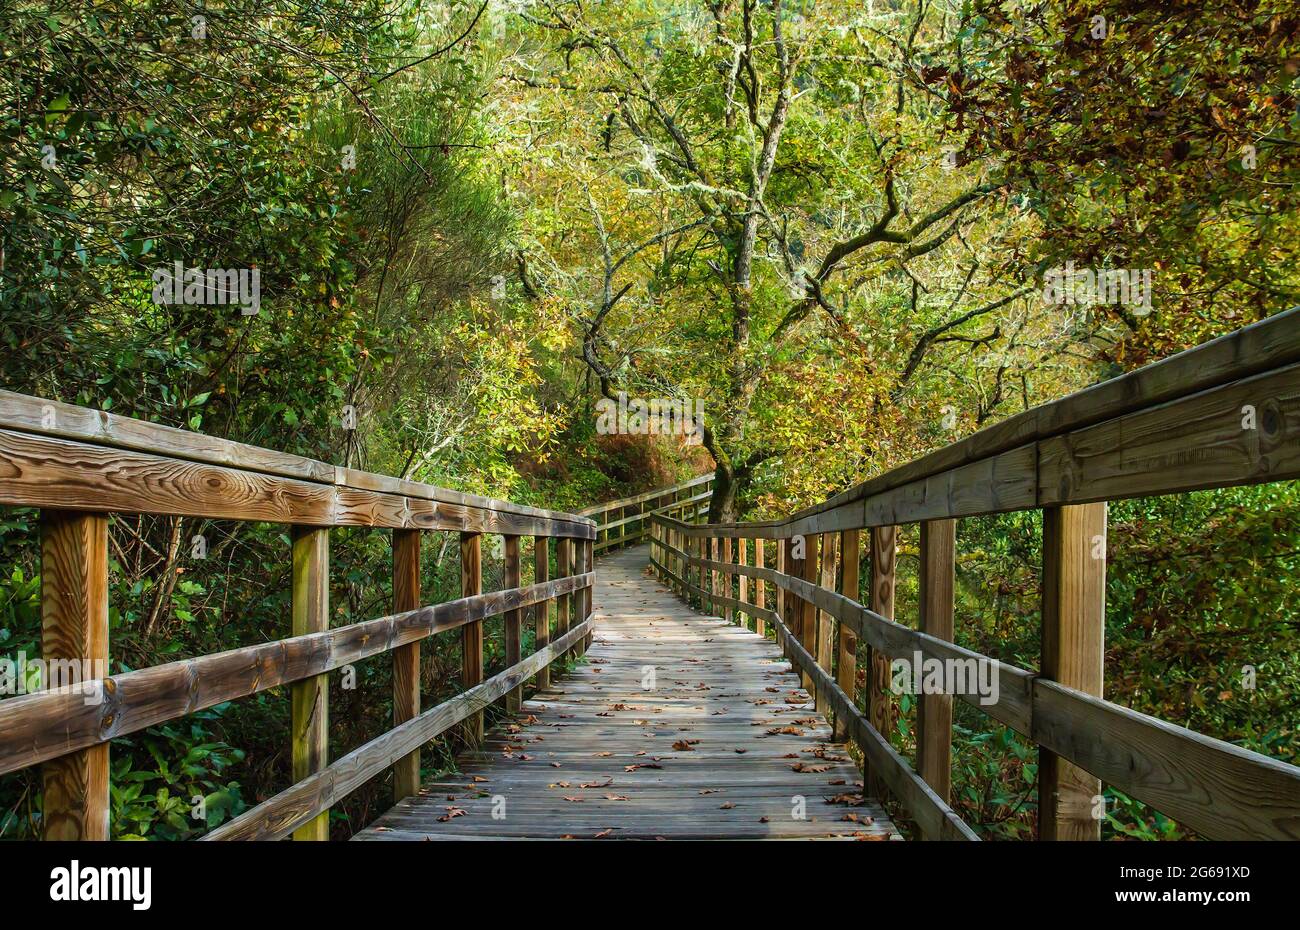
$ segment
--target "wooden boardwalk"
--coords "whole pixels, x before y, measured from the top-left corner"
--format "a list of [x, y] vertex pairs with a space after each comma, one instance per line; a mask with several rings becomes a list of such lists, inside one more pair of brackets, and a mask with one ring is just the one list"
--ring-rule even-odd
[[877, 802], [861, 798], [861, 777], [843, 745], [831, 742], [831, 730], [774, 644], [739, 626], [695, 612], [645, 572], [647, 548], [638, 546], [599, 560], [594, 602], [598, 624], [587, 662], [524, 705], [520, 718], [489, 733], [483, 751], [465, 753], [458, 759], [462, 774], [430, 783], [353, 838], [358, 840], [611, 839], [889, 839], [899, 835]]

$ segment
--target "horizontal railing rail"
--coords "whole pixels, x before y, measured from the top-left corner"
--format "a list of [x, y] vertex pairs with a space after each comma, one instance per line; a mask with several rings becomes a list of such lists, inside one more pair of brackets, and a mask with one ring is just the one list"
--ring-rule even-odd
[[[739, 611], [762, 633], [769, 625], [816, 696], [818, 707], [835, 712], [836, 733], [859, 744], [872, 786], [894, 792], [929, 838], [965, 836], [949, 806], [952, 699], [958, 697], [1039, 745], [1039, 837], [1096, 839], [1104, 812], [1103, 781], [1209, 838], [1300, 839], [1300, 768], [1103, 700], [1106, 503], [1111, 500], [1300, 478], [1300, 311], [1290, 311], [1138, 371], [1032, 410], [782, 520], [695, 526], [660, 514], [652, 518], [652, 565], [663, 579], [701, 607], [731, 619]], [[955, 533], [961, 517], [1035, 509], [1044, 511], [1042, 649], [1038, 671], [1024, 670], [953, 644]], [[918, 697], [916, 769], [888, 747], [892, 718], [891, 661], [919, 659], [983, 670], [997, 680], [996, 696], [951, 688]], [[897, 526], [920, 523], [920, 607], [917, 629], [895, 622], [893, 592]], [[854, 700], [859, 639], [869, 648], [865, 714]], [[870, 605], [858, 603], [862, 532], [868, 535]]]
[[695, 522], [707, 513], [707, 503], [711, 497], [714, 475], [706, 474], [672, 486], [657, 489], [634, 496], [607, 502], [584, 509], [578, 513], [592, 519], [596, 522], [597, 535], [594, 548], [595, 552], [610, 551], [642, 543], [648, 539], [649, 518], [652, 513], [680, 518], [688, 522]]
[[[40, 764], [43, 781], [42, 833], [46, 839], [107, 839], [109, 835], [109, 740], [216, 705], [287, 685], [290, 689], [294, 785], [210, 833], [212, 839], [327, 839], [329, 808], [365, 782], [391, 768], [398, 800], [420, 790], [419, 751], [424, 744], [458, 725], [469, 742], [482, 741], [484, 708], [498, 700], [517, 711], [526, 679], [548, 687], [551, 664], [566, 654], [582, 654], [590, 642], [595, 522], [578, 514], [550, 511], [365, 472], [62, 403], [0, 391], [0, 505], [41, 508], [42, 657], [52, 672], [44, 690], [0, 700], [0, 775]], [[113, 513], [284, 523], [292, 526], [292, 635], [269, 642], [108, 675], [108, 516]], [[393, 614], [329, 629], [329, 529], [343, 525], [393, 530]], [[333, 763], [328, 763], [328, 673], [385, 651], [393, 653], [394, 727]], [[460, 533], [461, 599], [425, 606], [420, 598], [420, 539], [425, 529]], [[430, 709], [420, 708], [420, 644], [426, 637], [460, 629], [463, 693]], [[504, 615], [506, 670], [483, 681], [483, 620]], [[503, 536], [505, 589], [482, 593], [481, 543], [484, 533]], [[520, 541], [533, 536], [534, 584], [522, 584]], [[536, 651], [521, 657], [525, 609], [536, 626]], [[549, 577], [553, 546], [558, 576]]]

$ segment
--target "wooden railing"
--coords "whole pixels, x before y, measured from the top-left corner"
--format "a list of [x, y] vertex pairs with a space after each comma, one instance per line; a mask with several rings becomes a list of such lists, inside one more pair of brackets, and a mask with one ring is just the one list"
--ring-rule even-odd
[[[1039, 745], [1039, 834], [1041, 839], [1097, 839], [1104, 810], [1103, 781], [1209, 838], [1300, 839], [1300, 769], [1103, 700], [1106, 501], [1300, 478], [1300, 311], [1292, 310], [1158, 363], [1016, 416], [782, 520], [701, 526], [655, 515], [652, 563], [661, 577], [702, 608], [731, 618], [737, 610], [753, 619], [760, 633], [770, 626], [823, 709], [834, 712], [837, 737], [851, 737], [862, 752], [870, 788], [892, 791], [928, 838], [976, 838], [949, 806], [952, 693]], [[1042, 646], [1038, 671], [1021, 669], [953, 645], [955, 531], [959, 518], [1032, 509], [1043, 510]], [[969, 688], [924, 694], [918, 703], [917, 771], [891, 745], [890, 659], [912, 660], [918, 654], [926, 660], [955, 660], [997, 676], [997, 701], [987, 704]], [[906, 523], [920, 523], [920, 606], [917, 629], [894, 622], [895, 530]], [[856, 705], [854, 687], [859, 638], [869, 646], [865, 709]], [[869, 539], [870, 603], [858, 603], [862, 531]]]
[[610, 551], [645, 542], [649, 537], [650, 516], [654, 514], [677, 518], [689, 523], [695, 522], [706, 513], [714, 479], [711, 473], [671, 486], [657, 489], [635, 496], [607, 502], [579, 511], [579, 515], [592, 518], [596, 523], [597, 535], [594, 547], [595, 552]]
[[[45, 690], [0, 701], [0, 775], [41, 763], [44, 783], [43, 834], [48, 839], [107, 839], [109, 834], [109, 740], [197, 711], [290, 684], [293, 785], [206, 835], [210, 839], [327, 839], [329, 807], [375, 776], [393, 767], [397, 799], [417, 793], [420, 746], [460, 723], [470, 740], [482, 740], [483, 708], [500, 699], [517, 710], [522, 684], [533, 675], [545, 687], [551, 663], [568, 652], [581, 653], [589, 643], [594, 523], [582, 517], [468, 495], [32, 397], [0, 391], [0, 505], [41, 508], [42, 659], [67, 660]], [[108, 514], [117, 512], [279, 523], [292, 526], [292, 636], [272, 641], [108, 676]], [[342, 525], [392, 529], [393, 614], [331, 630], [328, 587], [329, 529]], [[394, 654], [394, 727], [334, 762], [328, 763], [328, 672], [385, 651]], [[461, 630], [464, 692], [446, 702], [422, 711], [419, 676], [421, 640], [451, 630]], [[425, 606], [420, 595], [420, 533], [427, 530], [460, 532], [461, 599]], [[506, 590], [482, 593], [481, 542], [483, 534], [503, 534]], [[504, 614], [507, 669], [483, 681], [483, 620]], [[532, 537], [537, 578], [527, 586], [520, 578], [520, 543], [525, 535]], [[537, 625], [535, 653], [520, 657], [525, 608]], [[552, 539], [560, 577], [548, 579]], [[555, 638], [551, 639], [548, 603], [557, 602]]]

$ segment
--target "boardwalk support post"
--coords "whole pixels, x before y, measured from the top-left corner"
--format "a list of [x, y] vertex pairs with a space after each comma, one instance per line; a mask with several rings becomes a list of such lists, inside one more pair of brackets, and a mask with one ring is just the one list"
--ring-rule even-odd
[[[483, 620], [477, 620], [466, 624], [462, 628], [462, 687], [467, 690], [481, 683], [483, 679]], [[482, 593], [481, 534], [476, 532], [462, 532], [460, 537], [461, 592], [463, 597], [475, 596]], [[477, 746], [482, 743], [484, 734], [484, 713], [480, 710], [467, 717], [462, 729], [463, 736], [470, 745]]]
[[[841, 576], [839, 592], [854, 602], [859, 600], [860, 566], [860, 530], [848, 529], [840, 533], [840, 550]], [[851, 701], [856, 702], [857, 636], [851, 625], [840, 621], [839, 626], [836, 683]], [[843, 714], [835, 713], [834, 738], [838, 741], [848, 740], [851, 732], [848, 719]]]
[[[951, 642], [954, 637], [954, 573], [956, 520], [922, 521], [920, 528], [920, 631]], [[950, 764], [953, 697], [949, 694], [924, 694], [919, 698], [917, 724], [917, 771], [946, 804], [950, 799]]]
[[[400, 613], [420, 608], [421, 571], [420, 562], [421, 531], [417, 529], [394, 529], [392, 535], [392, 585], [393, 613]], [[397, 726], [419, 715], [421, 706], [420, 675], [421, 644], [418, 640], [393, 650], [393, 726]], [[394, 767], [394, 799], [399, 800], [416, 794], [420, 786], [420, 751], [416, 750], [398, 760]]]
[[[329, 530], [324, 528], [294, 527], [292, 537], [292, 634], [296, 636], [329, 630]], [[324, 769], [328, 760], [328, 674], [320, 674], [295, 682], [291, 687], [291, 725], [293, 778], [296, 783]], [[293, 832], [293, 840], [329, 840], [329, 814], [327, 808]]]
[[[1102, 694], [1104, 652], [1106, 503], [1048, 507], [1043, 510], [1043, 551], [1041, 673], [1044, 678], [1100, 698]], [[1042, 747], [1039, 751], [1039, 839], [1044, 840], [1099, 840], [1103, 813], [1100, 779]]]
[[[546, 599], [534, 606], [535, 638], [535, 651], [541, 651], [550, 643], [550, 599]], [[543, 583], [550, 580], [550, 570], [549, 537], [539, 535], [534, 537], [534, 575], [535, 583]], [[542, 691], [549, 689], [551, 684], [550, 665], [546, 664], [538, 672], [535, 679], [537, 690]]]
[[[41, 510], [41, 574], [42, 658], [49, 664], [51, 679], [40, 684], [47, 689], [78, 683], [63, 680], [61, 664], [50, 660], [73, 660], [83, 664], [81, 680], [108, 675], [108, 519], [106, 515]], [[44, 840], [109, 840], [109, 742], [103, 742], [45, 762], [42, 768], [44, 798], [42, 832]]]
[[[897, 526], [875, 526], [871, 532], [871, 610], [887, 619], [894, 619]], [[890, 687], [890, 658], [880, 650], [872, 649], [867, 678], [867, 715], [870, 725], [888, 742], [893, 728], [893, 705]], [[869, 777], [867, 784], [875, 796], [885, 796], [884, 782]]]
[[[505, 613], [504, 621], [505, 657], [506, 665], [511, 667], [521, 662], [522, 620], [523, 609], [516, 608]], [[506, 589], [520, 588], [522, 582], [519, 543], [519, 535], [508, 534], [503, 537], [504, 565], [503, 584]], [[522, 682], [505, 693], [505, 707], [507, 712], [513, 714], [519, 711], [522, 699]]]

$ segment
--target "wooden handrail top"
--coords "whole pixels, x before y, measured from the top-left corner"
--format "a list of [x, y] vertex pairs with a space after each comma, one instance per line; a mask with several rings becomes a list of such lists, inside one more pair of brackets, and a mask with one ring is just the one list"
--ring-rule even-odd
[[630, 506], [709, 483], [714, 480], [714, 475], [710, 473], [670, 486], [660, 488], [634, 496], [614, 500], [591, 506], [576, 512], [581, 516], [589, 516], [606, 512], [617, 508]]
[[[1142, 368], [1021, 413], [781, 519], [694, 527], [686, 535], [782, 538], [809, 533], [1039, 508], [1046, 504], [1080, 503], [1300, 478], [1300, 308], [1295, 308]], [[1258, 429], [1244, 438], [1239, 425], [1246, 403], [1259, 413]]]
[[356, 525], [541, 535], [594, 539], [594, 521], [577, 514], [552, 511], [348, 468], [96, 410], [0, 390], [0, 457], [8, 460], [0, 475], [0, 505], [160, 514], [324, 526]]

